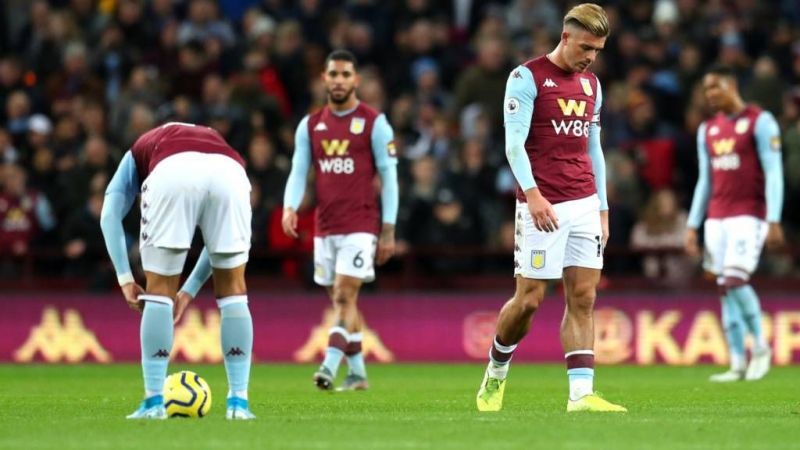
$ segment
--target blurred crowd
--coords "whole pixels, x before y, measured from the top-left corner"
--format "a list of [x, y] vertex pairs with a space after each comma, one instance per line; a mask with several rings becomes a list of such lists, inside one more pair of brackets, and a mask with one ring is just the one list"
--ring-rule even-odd
[[[507, 77], [513, 66], [550, 51], [558, 42], [563, 14], [575, 1], [549, 0], [296, 0], [4, 0], [0, 14], [0, 273], [14, 277], [23, 262], [33, 260], [37, 271], [66, 276], [101, 276], [97, 283], [107, 282], [109, 270], [99, 225], [104, 189], [120, 158], [141, 133], [166, 120], [206, 124], [218, 130], [247, 160], [252, 187], [254, 254], [308, 251], [311, 247], [313, 197], [306, 199], [301, 219], [302, 238], [296, 242], [281, 235], [280, 216], [284, 184], [289, 171], [295, 126], [304, 115], [325, 103], [325, 90], [320, 78], [327, 52], [336, 48], [349, 48], [360, 61], [360, 99], [386, 113], [394, 129], [400, 159], [401, 207], [397, 233], [400, 253], [439, 248], [459, 248], [509, 252], [513, 251], [513, 177], [505, 162], [501, 104]], [[615, 1], [601, 2], [610, 17], [612, 33], [594, 69], [604, 89], [603, 132], [611, 210], [611, 249], [673, 249], [681, 247], [686, 214], [697, 175], [695, 137], [697, 126], [708, 115], [698, 83], [706, 67], [718, 61], [736, 68], [744, 97], [774, 113], [782, 125], [786, 179], [785, 225], [791, 243], [800, 231], [800, 209], [790, 207], [797, 204], [800, 180], [800, 7], [796, 1], [718, 0]], [[675, 255], [609, 259], [608, 270], [629, 273], [639, 271], [656, 279], [681, 279], [695, 262]], [[428, 262], [434, 270], [468, 272], [482, 268], [478, 257]], [[793, 270], [790, 258], [773, 258], [768, 270], [783, 274]], [[133, 250], [139, 220], [133, 212], [126, 225]], [[297, 269], [287, 262], [281, 269], [293, 274]]]

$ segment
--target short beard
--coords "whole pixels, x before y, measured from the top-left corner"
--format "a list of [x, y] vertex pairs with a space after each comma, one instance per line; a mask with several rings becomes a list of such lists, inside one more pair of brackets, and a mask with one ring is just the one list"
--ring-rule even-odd
[[356, 88], [353, 88], [348, 91], [345, 94], [341, 99], [338, 99], [334, 97], [331, 91], [327, 91], [328, 100], [333, 103], [339, 105], [346, 103], [354, 92]]

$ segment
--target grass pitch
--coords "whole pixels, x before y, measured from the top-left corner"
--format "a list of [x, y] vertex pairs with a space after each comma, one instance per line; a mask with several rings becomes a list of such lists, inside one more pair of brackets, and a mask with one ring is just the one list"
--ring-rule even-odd
[[513, 365], [507, 387], [505, 407], [501, 413], [477, 413], [474, 398], [483, 373], [483, 365], [369, 365], [371, 391], [350, 393], [320, 393], [311, 385], [312, 366], [282, 365], [259, 365], [252, 368], [251, 405], [258, 421], [230, 423], [224, 419], [225, 376], [222, 366], [187, 366], [172, 364], [171, 372], [186, 368], [196, 371], [210, 383], [214, 397], [210, 415], [203, 419], [173, 419], [161, 422], [127, 421], [123, 417], [135, 409], [141, 397], [140, 367], [133, 365], [93, 366], [0, 366], [0, 449], [243, 449], [266, 448], [295, 449], [605, 449], [768, 449], [800, 448], [800, 368], [775, 368], [762, 382], [715, 385], [705, 381], [717, 368], [708, 366], [687, 368], [661, 367], [599, 367], [595, 386], [611, 400], [629, 407], [629, 414], [565, 414], [567, 383], [563, 365]]

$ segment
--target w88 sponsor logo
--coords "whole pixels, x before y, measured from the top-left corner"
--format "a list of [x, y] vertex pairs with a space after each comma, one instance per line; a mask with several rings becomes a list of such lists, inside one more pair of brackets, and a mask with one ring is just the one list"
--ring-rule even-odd
[[336, 158], [320, 159], [319, 161], [321, 173], [346, 174], [352, 174], [355, 170], [355, 163], [353, 159], [348, 157], [343, 158], [341, 157], [334, 157]]
[[577, 137], [588, 137], [591, 121], [576, 120], [562, 120], [558, 122], [551, 118], [551, 123], [557, 135], [571, 135]]
[[731, 153], [720, 156], [716, 156], [712, 158], [711, 163], [713, 169], [716, 170], [728, 171], [729, 170], [735, 170], [739, 169], [741, 165], [741, 161], [739, 155], [735, 153]]

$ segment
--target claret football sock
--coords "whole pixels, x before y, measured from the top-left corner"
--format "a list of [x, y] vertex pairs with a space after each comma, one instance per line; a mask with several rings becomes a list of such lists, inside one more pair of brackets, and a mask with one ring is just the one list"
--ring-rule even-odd
[[142, 356], [141, 360], [145, 385], [146, 397], [162, 395], [173, 341], [173, 303], [169, 297], [152, 295], [143, 295], [138, 298], [144, 300], [145, 304], [140, 325], [140, 336]]
[[253, 327], [251, 315], [248, 307], [246, 295], [224, 297], [217, 300], [221, 313], [221, 341], [225, 367], [231, 393], [235, 396], [246, 400], [252, 358], [253, 336]]
[[574, 401], [593, 393], [594, 359], [594, 354], [592, 350], [576, 350], [565, 354], [569, 384], [569, 398]]
[[362, 378], [366, 378], [367, 376], [365, 365], [365, 361], [362, 349], [362, 332], [354, 332], [349, 334], [348, 343], [345, 352], [348, 362], [349, 370], [349, 374], [357, 375]]
[[507, 345], [503, 344], [499, 337], [495, 336], [489, 355], [491, 363], [488, 368], [489, 374], [492, 378], [503, 380], [507, 377], [510, 362], [517, 347], [517, 344], [511, 345]]
[[330, 372], [333, 377], [335, 377], [342, 359], [345, 354], [348, 342], [349, 334], [346, 329], [343, 322], [340, 321], [329, 330], [329, 338], [328, 347], [326, 351], [326, 355], [323, 361], [322, 366], [326, 368]]

